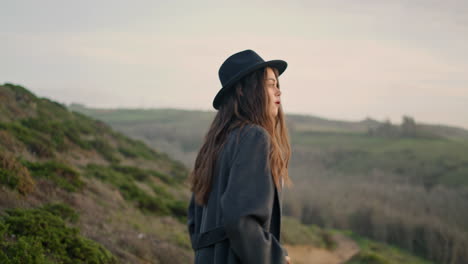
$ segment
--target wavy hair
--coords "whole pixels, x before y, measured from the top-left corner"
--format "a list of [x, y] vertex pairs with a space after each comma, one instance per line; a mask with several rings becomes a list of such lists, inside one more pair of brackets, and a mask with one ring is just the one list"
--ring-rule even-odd
[[[238, 81], [224, 97], [205, 137], [202, 145], [197, 155], [194, 167], [189, 176], [191, 191], [194, 193], [196, 204], [203, 205], [207, 203], [212, 184], [216, 162], [229, 133], [235, 128], [244, 126], [250, 124], [260, 125], [268, 132], [270, 143], [269, 163], [273, 180], [277, 188], [282, 189], [282, 180], [288, 187], [292, 184], [288, 172], [288, 167], [291, 154], [291, 149], [285, 119], [281, 104], [277, 116], [273, 119], [269, 113], [270, 100], [267, 89], [265, 85], [265, 79], [267, 75], [267, 66], [249, 74]], [[278, 89], [280, 86], [278, 78], [279, 74], [277, 68], [272, 68], [277, 79]]]

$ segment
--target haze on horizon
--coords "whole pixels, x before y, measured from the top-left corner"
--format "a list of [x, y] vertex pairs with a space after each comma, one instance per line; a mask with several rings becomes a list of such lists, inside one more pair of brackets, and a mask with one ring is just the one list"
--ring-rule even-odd
[[369, 117], [382, 121], [388, 118], [394, 123], [399, 123], [403, 115], [413, 116], [417, 122], [458, 126], [468, 129], [468, 18], [468, 2], [453, 0], [444, 1], [364, 0], [357, 5], [345, 0], [287, 1], [238, 1], [228, 4], [217, 1], [51, 1], [19, 1], [3, 1], [0, 10], [0, 83], [9, 82], [25, 86], [37, 95], [67, 104], [75, 102], [91, 107], [172, 108], [206, 110], [214, 110], [211, 105], [214, 96], [219, 89], [218, 68], [229, 55], [245, 49], [255, 49], [265, 60], [282, 59], [288, 61], [288, 68], [280, 78], [283, 106], [286, 113], [300, 113], [341, 120], [357, 121]]

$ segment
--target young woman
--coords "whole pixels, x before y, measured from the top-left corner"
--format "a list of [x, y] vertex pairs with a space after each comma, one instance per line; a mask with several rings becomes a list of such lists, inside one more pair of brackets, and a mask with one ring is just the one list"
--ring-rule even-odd
[[291, 151], [280, 97], [281, 93], [278, 78], [288, 66], [284, 60], [264, 61], [258, 54], [251, 50], [245, 50], [232, 55], [224, 61], [219, 70], [219, 76], [222, 87], [213, 100], [213, 107], [218, 111], [205, 137], [196, 159], [194, 168], [190, 175], [192, 196], [188, 210], [188, 218], [187, 225], [195, 255], [195, 264], [283, 264], [290, 263], [287, 252], [280, 242], [282, 189], [284, 184], [291, 185], [287, 170]]

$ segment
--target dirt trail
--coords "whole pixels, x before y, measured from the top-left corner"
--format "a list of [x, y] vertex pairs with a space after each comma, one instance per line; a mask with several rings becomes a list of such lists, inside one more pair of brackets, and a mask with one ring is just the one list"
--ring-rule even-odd
[[340, 264], [344, 263], [348, 260], [353, 256], [359, 252], [359, 248], [357, 244], [351, 239], [341, 234], [334, 234], [333, 238], [335, 242], [336, 240], [337, 246], [334, 250], [328, 250], [311, 246], [305, 245], [285, 245], [286, 248], [291, 259], [292, 264]]

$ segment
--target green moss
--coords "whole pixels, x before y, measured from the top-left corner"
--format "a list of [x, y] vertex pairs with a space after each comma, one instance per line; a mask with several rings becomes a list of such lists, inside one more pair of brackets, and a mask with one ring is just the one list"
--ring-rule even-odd
[[44, 209], [7, 209], [4, 215], [0, 217], [0, 263], [7, 263], [15, 264], [24, 263], [62, 263], [66, 264], [79, 263], [93, 263], [97, 264], [112, 263], [117, 263], [117, 259], [106, 249], [97, 243], [81, 236], [77, 228], [66, 226], [64, 220]]

